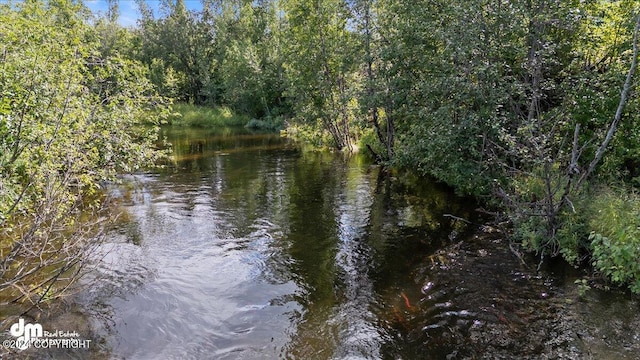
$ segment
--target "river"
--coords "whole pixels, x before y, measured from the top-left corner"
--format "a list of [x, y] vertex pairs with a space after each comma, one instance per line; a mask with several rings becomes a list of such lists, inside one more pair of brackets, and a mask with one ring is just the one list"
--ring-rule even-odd
[[426, 180], [395, 173], [389, 175], [360, 156], [305, 151], [276, 134], [255, 134], [242, 130], [167, 129], [166, 135], [173, 148], [173, 160], [165, 168], [124, 178], [123, 184], [111, 189], [122, 215], [108, 235], [98, 285], [78, 299], [88, 311], [95, 342], [92, 351], [75, 351], [73, 356], [121, 359], [382, 359], [559, 358], [632, 359], [638, 353], [639, 325], [637, 299], [627, 294], [590, 290], [581, 298], [573, 281], [582, 274], [564, 265], [547, 265], [538, 273], [535, 258], [516, 258], [504, 236], [494, 227], [484, 226], [473, 202], [456, 196], [450, 189]]

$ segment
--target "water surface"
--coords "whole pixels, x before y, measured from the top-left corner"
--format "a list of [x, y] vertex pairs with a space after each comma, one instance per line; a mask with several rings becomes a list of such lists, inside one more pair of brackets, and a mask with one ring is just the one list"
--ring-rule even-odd
[[[327, 153], [305, 152], [279, 135], [175, 129], [166, 133], [174, 149], [174, 160], [164, 169], [127, 178], [123, 185], [113, 189], [123, 214], [117, 227], [110, 232], [102, 268], [103, 284], [91, 292], [94, 322], [104, 335], [102, 349], [115, 359], [422, 359], [581, 357], [596, 354], [618, 358], [633, 354], [633, 349], [620, 346], [610, 353], [594, 332], [604, 326], [578, 322], [585, 307], [557, 276], [535, 272], [535, 264], [523, 264], [512, 252], [504, 236], [491, 227], [482, 226], [472, 202], [455, 196], [449, 189], [425, 180], [397, 174], [387, 174], [361, 157]], [[637, 326], [627, 336], [638, 336]]]

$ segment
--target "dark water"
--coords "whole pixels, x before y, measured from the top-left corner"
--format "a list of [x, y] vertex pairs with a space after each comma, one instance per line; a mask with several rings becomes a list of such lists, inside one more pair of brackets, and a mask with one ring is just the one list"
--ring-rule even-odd
[[[274, 134], [215, 133], [201, 130], [174, 130], [166, 134], [174, 147], [174, 162], [161, 171], [127, 178], [124, 185], [114, 190], [123, 213], [118, 227], [109, 234], [101, 286], [89, 293], [94, 325], [104, 337], [97, 350], [114, 359], [371, 359], [552, 358], [631, 358], [637, 349], [634, 340], [640, 333], [635, 323], [625, 323], [602, 331], [608, 325], [589, 322], [589, 314], [612, 308], [605, 300], [579, 301], [573, 286], [567, 286], [560, 276], [535, 272], [536, 263], [523, 264], [512, 252], [502, 235], [493, 228], [481, 226], [473, 204], [454, 195], [450, 190], [422, 179], [386, 174], [362, 158], [303, 151]], [[637, 302], [624, 298], [614, 306], [628, 306], [618, 317], [637, 312]], [[631, 345], [610, 340], [617, 330]]]

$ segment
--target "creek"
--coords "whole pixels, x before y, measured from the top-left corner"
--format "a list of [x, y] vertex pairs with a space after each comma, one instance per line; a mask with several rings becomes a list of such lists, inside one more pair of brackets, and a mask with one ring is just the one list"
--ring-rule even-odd
[[75, 356], [127, 359], [373, 359], [556, 358], [633, 359], [639, 352], [640, 329], [637, 298], [627, 294], [591, 289], [582, 297], [573, 281], [582, 274], [563, 264], [547, 264], [538, 272], [536, 258], [517, 258], [503, 235], [493, 227], [483, 226], [473, 201], [456, 196], [449, 188], [410, 175], [388, 174], [362, 157], [306, 151], [276, 134], [256, 134], [241, 130], [168, 129], [165, 133], [173, 148], [173, 162], [163, 169], [127, 177], [123, 184], [111, 189], [122, 215], [108, 235], [99, 285], [80, 297], [96, 334], [94, 351], [74, 351]]

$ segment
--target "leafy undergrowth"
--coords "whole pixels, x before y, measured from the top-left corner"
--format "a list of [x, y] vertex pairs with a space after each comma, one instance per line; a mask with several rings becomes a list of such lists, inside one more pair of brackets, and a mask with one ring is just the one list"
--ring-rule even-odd
[[640, 264], [638, 260], [640, 256], [640, 198], [634, 193], [606, 189], [599, 192], [592, 200], [589, 223], [592, 257], [592, 263], [595, 268], [616, 284], [629, 286], [630, 290], [635, 293], [640, 293]]

